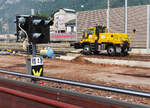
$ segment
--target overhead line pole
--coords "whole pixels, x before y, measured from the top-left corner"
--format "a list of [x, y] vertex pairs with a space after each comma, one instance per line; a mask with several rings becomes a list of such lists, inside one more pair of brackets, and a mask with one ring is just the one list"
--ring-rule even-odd
[[125, 12], [124, 10], [125, 16], [125, 23], [124, 32], [127, 33], [128, 31], [127, 32], [128, 26], [127, 28], [128, 24], [128, 9], [127, 8], [128, 4], [128, 0], [125, 0]]
[[108, 0], [107, 3], [107, 30], [109, 33], [109, 24], [110, 20], [109, 22], [110, 16], [110, 0]]

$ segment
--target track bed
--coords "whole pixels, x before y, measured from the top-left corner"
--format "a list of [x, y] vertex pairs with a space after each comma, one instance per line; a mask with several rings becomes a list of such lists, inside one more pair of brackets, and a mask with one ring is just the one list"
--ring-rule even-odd
[[[150, 74], [150, 68], [133, 67], [125, 66], [120, 66], [104, 64], [95, 64], [85, 60], [83, 57], [77, 57], [77, 58], [70, 61], [68, 61], [57, 59], [44, 59], [44, 76], [47, 76], [59, 78], [70, 80], [80, 81], [97, 84], [101, 84], [111, 86], [129, 89], [145, 91], [150, 92], [150, 83], [149, 85], [150, 79], [149, 80]], [[47, 85], [55, 87], [67, 89], [75, 91], [77, 91], [98, 96], [103, 96], [116, 99], [122, 100], [139, 103], [146, 104], [150, 105], [150, 100], [148, 99], [134, 97], [130, 97], [125, 95], [118, 95], [114, 93], [107, 93], [103, 91], [101, 92], [91, 90], [87, 89], [83, 89], [79, 87], [74, 87], [65, 85], [57, 84], [46, 83]], [[0, 68], [9, 70], [14, 71], [26, 73], [25, 66], [26, 60], [26, 56], [10, 55], [0, 55]], [[18, 77], [16, 77], [4, 75], [6, 77], [12, 78], [15, 79], [21, 79]], [[101, 58], [105, 57], [104, 55], [103, 57], [97, 56], [99, 57], [95, 56], [94, 57]], [[111, 57], [107, 57], [105, 58], [109, 58]], [[91, 57], [93, 57], [94, 56], [90, 56]], [[150, 61], [147, 59], [146, 59], [146, 60]], [[135, 55], [138, 56], [140, 55]], [[146, 55], [145, 58], [147, 57]]]

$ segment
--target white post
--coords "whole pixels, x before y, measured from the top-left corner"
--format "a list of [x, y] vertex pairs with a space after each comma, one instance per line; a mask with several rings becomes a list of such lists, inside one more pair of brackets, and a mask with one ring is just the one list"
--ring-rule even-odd
[[149, 54], [150, 52], [150, 5], [148, 5], [147, 8], [147, 44], [146, 42], [147, 46], [146, 44], [147, 54]]
[[109, 23], [110, 11], [110, 0], [108, 0], [107, 3], [107, 30], [109, 33]]
[[35, 15], [35, 10], [33, 9], [31, 9], [31, 15], [35, 16], [33, 15]]
[[84, 5], [81, 5], [81, 9], [83, 10], [80, 11], [84, 11]]
[[77, 31], [78, 27], [77, 28], [78, 25], [77, 21], [78, 17], [77, 19], [78, 15], [76, 11], [76, 42], [78, 39], [77, 35], [78, 37], [78, 29]]
[[124, 32], [127, 33], [128, 31], [127, 30], [128, 26], [127, 28], [128, 24], [128, 12], [127, 7], [128, 3], [127, 5], [127, 0], [125, 0], [125, 10], [124, 8], [125, 11], [124, 12], [125, 16], [124, 14], [125, 18], [125, 23]]

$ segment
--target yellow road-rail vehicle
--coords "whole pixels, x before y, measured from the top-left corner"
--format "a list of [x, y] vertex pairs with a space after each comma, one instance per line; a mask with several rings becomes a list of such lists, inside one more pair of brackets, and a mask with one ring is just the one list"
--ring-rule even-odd
[[94, 27], [89, 27], [87, 31], [85, 32], [81, 41], [77, 43], [73, 44], [73, 46], [77, 49], [81, 49], [82, 47], [83, 51], [82, 52], [87, 55], [92, 54], [99, 54], [101, 51], [106, 50], [108, 54], [108, 55], [113, 56], [120, 55], [127, 56], [129, 51], [131, 51], [130, 44], [131, 41], [130, 40], [133, 35], [134, 34], [136, 30], [133, 30], [133, 33], [128, 37], [127, 33], [109, 33], [107, 32], [107, 28], [103, 26], [96, 26]]

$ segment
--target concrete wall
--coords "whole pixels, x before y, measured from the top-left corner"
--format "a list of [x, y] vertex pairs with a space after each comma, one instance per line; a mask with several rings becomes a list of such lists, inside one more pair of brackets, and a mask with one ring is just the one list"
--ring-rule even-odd
[[[128, 35], [130, 35], [132, 33], [133, 29], [136, 29], [137, 31], [135, 35], [133, 36], [131, 46], [134, 48], [147, 48], [147, 36], [150, 36], [146, 33], [148, 33], [148, 25], [150, 21], [150, 19], [148, 23], [148, 14], [147, 9], [148, 11], [148, 6], [144, 5], [145, 6], [140, 6], [128, 7]], [[92, 11], [78, 12], [77, 15], [77, 22], [78, 40], [80, 40], [82, 36], [82, 32], [86, 30], [89, 26], [93, 26], [97, 24], [99, 25], [103, 25], [107, 26], [106, 17], [106, 10], [94, 10]], [[124, 8], [112, 8], [114, 9], [110, 9], [110, 32], [124, 32]]]

